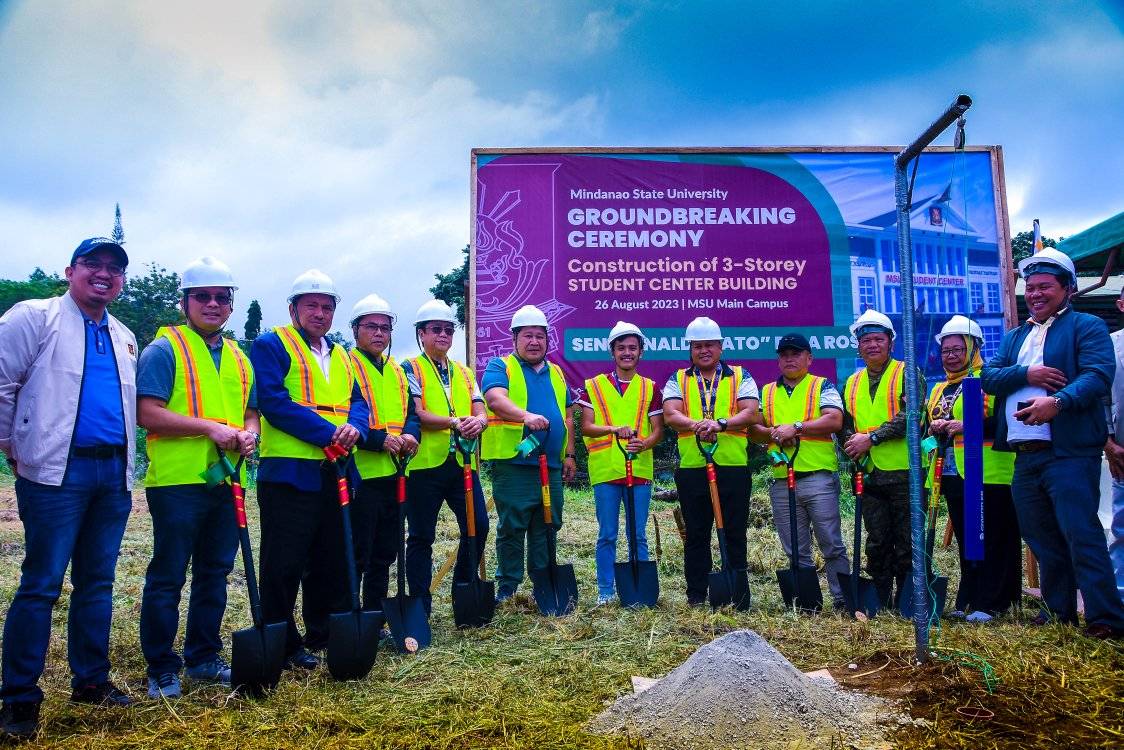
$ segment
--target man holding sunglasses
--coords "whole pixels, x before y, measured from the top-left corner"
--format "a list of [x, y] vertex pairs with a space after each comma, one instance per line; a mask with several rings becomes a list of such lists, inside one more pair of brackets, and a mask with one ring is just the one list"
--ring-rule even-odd
[[[232, 313], [234, 282], [229, 267], [210, 256], [191, 262], [181, 275], [181, 308], [187, 323], [161, 328], [153, 342], [143, 351], [138, 367], [138, 422], [148, 430], [146, 495], [153, 526], [153, 556], [146, 573], [140, 616], [140, 642], [148, 667], [148, 695], [153, 698], [178, 698], [181, 694], [179, 672], [185, 665], [187, 676], [200, 681], [230, 684], [230, 668], [222, 656], [220, 629], [226, 603], [227, 577], [232, 570], [238, 539], [229, 486], [224, 483], [209, 489], [201, 473], [217, 460], [220, 446], [233, 463], [254, 453], [260, 431], [253, 374], [248, 357], [221, 331]], [[182, 659], [173, 649], [179, 622], [179, 602], [190, 562], [192, 579]]]
[[70, 289], [60, 297], [19, 302], [0, 318], [0, 446], [16, 476], [15, 491], [26, 538], [19, 586], [5, 619], [3, 642], [0, 738], [30, 738], [36, 732], [43, 693], [37, 683], [43, 671], [51, 630], [52, 609], [60, 594], [68, 564], [73, 588], [69, 600], [67, 647], [72, 676], [72, 702], [125, 706], [133, 700], [110, 681], [108, 651], [114, 575], [121, 541], [130, 510], [135, 443], [136, 337], [108, 312], [106, 307], [121, 294], [128, 257], [121, 245], [105, 238], [89, 238], [76, 247], [65, 273]]
[[[410, 466], [406, 568], [411, 596], [421, 597], [428, 613], [431, 604], [432, 548], [435, 539], [438, 514], [443, 503], [447, 503], [455, 515], [463, 538], [467, 536], [467, 519], [463, 473], [464, 461], [456, 440], [475, 441], [487, 426], [484, 402], [472, 369], [447, 357], [455, 330], [456, 314], [448, 304], [435, 299], [422, 304], [415, 317], [415, 331], [422, 354], [403, 363], [411, 393], [422, 428], [420, 448]], [[477, 559], [482, 559], [489, 528], [484, 496], [475, 465], [473, 472]], [[469, 568], [469, 550], [462, 545], [453, 574], [453, 583], [468, 581], [473, 573]]]

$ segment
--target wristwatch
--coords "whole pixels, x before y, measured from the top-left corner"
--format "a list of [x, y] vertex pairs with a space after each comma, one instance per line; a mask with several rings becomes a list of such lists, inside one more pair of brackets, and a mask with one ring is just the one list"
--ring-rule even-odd
[[869, 434], [872, 445], [878, 446], [881, 441], [878, 437], [877, 434], [873, 432]]
[[728, 420], [725, 418], [720, 418], [716, 420], [719, 427], [720, 431], [725, 432], [728, 427]]
[[798, 435], [802, 434], [804, 427], [803, 421], [798, 421], [793, 424], [796, 434]]
[[1060, 413], [1063, 409], [1064, 403], [1060, 397], [1055, 395], [1053, 398], [1056, 410]]

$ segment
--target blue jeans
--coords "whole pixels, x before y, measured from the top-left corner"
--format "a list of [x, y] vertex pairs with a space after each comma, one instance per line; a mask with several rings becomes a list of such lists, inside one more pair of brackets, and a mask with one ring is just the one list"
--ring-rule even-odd
[[[212, 660], [222, 652], [223, 643], [219, 633], [227, 601], [227, 577], [231, 572], [239, 542], [230, 489], [226, 484], [210, 489], [202, 484], [153, 487], [145, 490], [153, 525], [153, 557], [147, 569], [140, 612], [140, 641], [150, 677], [179, 672], [184, 663], [189, 667]], [[190, 562], [192, 577], [182, 660], [173, 648], [179, 624], [179, 604]]]
[[43, 694], [37, 684], [44, 668], [51, 628], [52, 608], [60, 596], [67, 565], [72, 562], [67, 644], [73, 687], [99, 684], [109, 679], [108, 645], [112, 611], [112, 590], [121, 541], [131, 507], [131, 498], [125, 483], [125, 459], [121, 456], [111, 458], [70, 458], [61, 486], [48, 486], [17, 477], [15, 486], [20, 517], [24, 526], [25, 550], [19, 587], [8, 611], [4, 627], [2, 667], [3, 683], [0, 694], [5, 702], [41, 702]]
[[[612, 597], [615, 592], [614, 567], [621, 509], [626, 500], [626, 486], [607, 483], [600, 483], [593, 486], [596, 512], [599, 529], [595, 556], [599, 597]], [[651, 497], [651, 484], [634, 485], [635, 512], [638, 560], [645, 561], [649, 559], [646, 529]]]
[[1056, 457], [1052, 450], [1017, 454], [1012, 485], [1012, 494], [1021, 533], [1039, 561], [1043, 599], [1047, 613], [1064, 622], [1077, 624], [1076, 591], [1079, 587], [1084, 598], [1086, 621], [1090, 624], [1104, 624], [1124, 631], [1124, 606], [1117, 593], [1103, 532], [1097, 515], [1099, 503], [1100, 457]]
[[1118, 594], [1124, 601], [1124, 480], [1117, 480], [1113, 479], [1113, 512], [1111, 524], [1113, 539], [1110, 546], [1110, 556], [1115, 573], [1115, 577]]

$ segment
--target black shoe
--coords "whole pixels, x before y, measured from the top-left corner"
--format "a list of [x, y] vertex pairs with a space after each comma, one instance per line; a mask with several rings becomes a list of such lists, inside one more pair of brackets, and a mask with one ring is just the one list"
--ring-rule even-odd
[[3, 704], [3, 708], [0, 714], [0, 739], [6, 739], [21, 741], [33, 738], [38, 729], [40, 702], [13, 702]]
[[1103, 623], [1094, 623], [1086, 626], [1083, 632], [1086, 637], [1102, 640], [1109, 640], [1118, 641], [1124, 639], [1124, 630], [1120, 630]]
[[287, 657], [284, 665], [286, 669], [301, 669], [311, 671], [319, 667], [321, 660], [304, 648], [300, 648], [292, 654]]
[[73, 689], [70, 701], [77, 703], [83, 703], [104, 706], [128, 707], [134, 704], [135, 700], [131, 697], [117, 688], [110, 680], [96, 685], [86, 685]]
[[497, 603], [501, 603], [512, 598], [516, 592], [516, 589], [511, 587], [501, 586], [497, 591], [495, 602]]

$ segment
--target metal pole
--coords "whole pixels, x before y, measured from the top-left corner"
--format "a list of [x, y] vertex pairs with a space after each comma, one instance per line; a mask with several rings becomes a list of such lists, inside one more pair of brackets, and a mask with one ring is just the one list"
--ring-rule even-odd
[[909, 459], [909, 483], [912, 542], [913, 616], [915, 635], [915, 656], [922, 664], [928, 659], [929, 619], [930, 610], [925, 552], [925, 511], [922, 500], [922, 475], [920, 441], [920, 399], [916, 360], [914, 311], [913, 262], [906, 167], [913, 159], [972, 105], [970, 97], [962, 94], [918, 138], [895, 157], [895, 187], [903, 316], [902, 326], [905, 369], [907, 444]]

